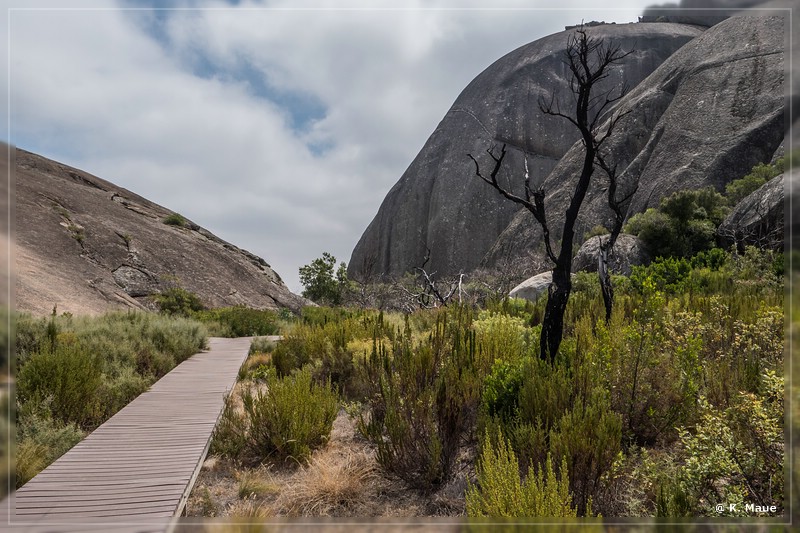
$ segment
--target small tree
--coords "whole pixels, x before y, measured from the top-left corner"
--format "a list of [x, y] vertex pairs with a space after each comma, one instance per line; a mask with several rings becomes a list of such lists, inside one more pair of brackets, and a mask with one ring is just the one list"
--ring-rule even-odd
[[[536, 188], [531, 184], [526, 158], [524, 181], [525, 198], [518, 196], [500, 186], [497, 177], [506, 154], [506, 145], [502, 146], [498, 157], [492, 147], [486, 151], [495, 163], [488, 178], [482, 173], [478, 162], [472, 155], [468, 154], [475, 164], [477, 176], [496, 189], [502, 196], [524, 207], [531, 212], [543, 231], [543, 238], [547, 255], [554, 265], [541, 333], [540, 358], [553, 361], [562, 341], [564, 316], [571, 291], [571, 271], [575, 226], [580, 209], [589, 187], [602, 145], [612, 134], [619, 121], [627, 112], [613, 114], [601, 124], [605, 110], [625, 94], [626, 89], [623, 85], [616, 94], [613, 89], [595, 96], [591, 92], [600, 81], [608, 77], [609, 67], [620, 61], [633, 51], [622, 52], [620, 45], [607, 45], [601, 40], [590, 38], [582, 25], [570, 37], [567, 44], [565, 63], [572, 74], [569, 86], [575, 97], [575, 116], [562, 112], [559, 102], [553, 97], [548, 103], [540, 99], [539, 106], [544, 114], [565, 118], [579, 129], [585, 152], [582, 168], [570, 202], [565, 214], [559, 253], [554, 250], [545, 208], [545, 192], [543, 187]], [[603, 160], [602, 165], [607, 172], [613, 168]]]
[[305, 288], [301, 295], [319, 304], [332, 305], [338, 305], [342, 303], [343, 294], [348, 282], [345, 262], [340, 263], [337, 270], [336, 265], [337, 259], [329, 252], [324, 252], [322, 257], [315, 260], [299, 269], [300, 280]]

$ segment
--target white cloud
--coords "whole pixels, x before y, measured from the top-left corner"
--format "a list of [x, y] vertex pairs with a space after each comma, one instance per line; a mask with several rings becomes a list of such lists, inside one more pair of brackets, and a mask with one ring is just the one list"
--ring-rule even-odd
[[[383, 199], [466, 84], [494, 60], [517, 47], [583, 19], [633, 20], [648, 2], [628, 0], [614, 5], [628, 11], [588, 9], [577, 11], [453, 10], [453, 3], [417, 1], [400, 9], [296, 10], [296, 2], [285, 0], [268, 3], [279, 10], [260, 10], [262, 4], [245, 0], [234, 10], [221, 1], [203, 3], [204, 10], [158, 12], [105, 10], [11, 12], [11, 140], [26, 148], [90, 171], [185, 215], [236, 244], [266, 258], [295, 292], [300, 290], [296, 269], [327, 250], [345, 261]], [[69, 5], [119, 7], [109, 0]], [[490, 3], [473, 1], [455, 6], [479, 8]], [[528, 7], [530, 2], [512, 0], [506, 5]], [[315, 3], [315, 7], [334, 8], [336, 2]], [[578, 2], [564, 1], [558, 7], [578, 6]], [[399, 3], [368, 3], [389, 8]]]

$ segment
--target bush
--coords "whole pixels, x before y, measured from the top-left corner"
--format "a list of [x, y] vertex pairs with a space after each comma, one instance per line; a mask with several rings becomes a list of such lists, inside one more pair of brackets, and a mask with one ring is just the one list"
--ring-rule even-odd
[[17, 380], [17, 401], [22, 404], [30, 402], [40, 404], [51, 398], [50, 409], [53, 418], [65, 424], [75, 422], [84, 427], [88, 427], [97, 422], [97, 413], [100, 407], [97, 392], [102, 382], [102, 363], [98, 356], [87, 350], [76, 341], [58, 343], [54, 350], [47, 346], [42, 350], [30, 356], [19, 372]]
[[293, 458], [299, 461], [307, 460], [313, 448], [318, 447], [326, 441], [331, 431], [333, 422], [338, 411], [338, 396], [329, 384], [319, 385], [313, 382], [310, 369], [305, 368], [281, 379], [272, 369], [268, 375], [266, 391], [254, 394], [247, 388], [242, 396], [245, 411], [249, 424], [249, 444], [253, 452], [259, 457], [264, 458], [272, 454], [282, 458]]
[[201, 311], [204, 307], [203, 303], [197, 295], [187, 290], [180, 287], [172, 287], [155, 296], [155, 300], [161, 312], [170, 315], [190, 316], [192, 312]]
[[178, 213], [171, 213], [164, 218], [163, 221], [164, 224], [169, 225], [182, 227], [186, 227], [188, 222], [185, 217]]
[[527, 477], [523, 482], [520, 478], [519, 465], [513, 450], [508, 441], [499, 432], [495, 440], [490, 438], [488, 431], [483, 441], [482, 453], [476, 468], [477, 486], [469, 485], [466, 494], [467, 515], [471, 517], [576, 517], [576, 509], [572, 506], [566, 462], [562, 461], [558, 476], [554, 470], [551, 456], [547, 457], [544, 468], [537, 470], [529, 470]]
[[740, 201], [770, 180], [783, 172], [783, 158], [775, 165], [760, 163], [753, 167], [750, 173], [729, 183], [726, 187], [726, 195], [730, 206], [734, 206]]
[[243, 306], [235, 306], [203, 311], [194, 310], [193, 317], [205, 323], [216, 323], [220, 329], [219, 336], [234, 337], [277, 335], [280, 331], [280, 319], [277, 311], [248, 308]]
[[239, 459], [247, 449], [248, 441], [247, 428], [248, 424], [245, 415], [237, 411], [233, 400], [233, 396], [227, 395], [225, 399], [223, 411], [214, 429], [211, 440], [210, 453], [233, 459]]
[[18, 488], [31, 479], [47, 466], [69, 450], [83, 438], [84, 434], [74, 423], [65, 424], [56, 422], [40, 414], [32, 414], [21, 420], [18, 429], [18, 436], [16, 466], [16, 487]]
[[658, 209], [651, 208], [630, 218], [624, 229], [626, 233], [637, 235], [644, 243], [653, 257], [689, 257], [701, 251], [714, 247], [716, 229], [727, 214], [726, 199], [711, 188], [697, 190], [682, 190], [662, 199]]
[[359, 428], [377, 447], [377, 459], [383, 468], [425, 492], [430, 492], [448, 480], [457, 454], [460, 439], [466, 428], [470, 427], [477, 412], [482, 377], [475, 367], [475, 335], [470, 328], [471, 311], [464, 308], [439, 310], [435, 315], [435, 322], [428, 338], [417, 345], [413, 345], [410, 326], [407, 320], [405, 332], [394, 340], [393, 354], [382, 353], [381, 360], [373, 363], [378, 376], [379, 389], [369, 400], [371, 409], [368, 421], [360, 419]]

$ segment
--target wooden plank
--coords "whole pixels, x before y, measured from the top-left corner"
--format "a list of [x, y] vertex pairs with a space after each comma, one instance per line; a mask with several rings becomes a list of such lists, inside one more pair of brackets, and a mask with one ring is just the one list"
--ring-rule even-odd
[[[161, 532], [168, 530], [185, 505], [190, 491], [207, 453], [212, 432], [222, 411], [224, 395], [234, 386], [238, 371], [248, 352], [250, 339], [210, 339], [210, 351], [197, 354], [179, 365], [138, 398], [122, 409], [81, 442], [0, 504], [0, 525], [4, 519], [14, 531], [42, 532], [97, 529], [102, 530], [103, 523], [93, 520], [113, 517], [112, 527], [146, 524], [147, 519], [156, 519], [152, 526], [130, 530]], [[68, 527], [56, 527], [61, 521]], [[168, 517], [173, 520], [159, 520]]]

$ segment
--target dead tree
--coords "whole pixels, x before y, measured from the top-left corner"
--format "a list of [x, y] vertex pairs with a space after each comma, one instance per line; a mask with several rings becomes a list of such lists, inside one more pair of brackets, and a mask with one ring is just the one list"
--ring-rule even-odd
[[575, 97], [575, 116], [562, 111], [559, 103], [553, 96], [548, 103], [541, 99], [538, 106], [544, 114], [561, 117], [569, 121], [579, 130], [585, 153], [582, 167], [570, 203], [565, 213], [559, 252], [555, 253], [552, 242], [544, 204], [545, 192], [542, 186], [533, 189], [525, 160], [524, 197], [517, 196], [501, 186], [497, 177], [506, 154], [506, 145], [502, 146], [499, 156], [494, 153], [494, 146], [486, 151], [495, 163], [488, 178], [482, 173], [478, 162], [472, 155], [468, 154], [475, 164], [477, 176], [497, 190], [504, 197], [524, 207], [531, 212], [541, 227], [547, 255], [554, 265], [541, 332], [540, 357], [553, 363], [563, 337], [563, 321], [571, 290], [571, 271], [575, 226], [580, 209], [589, 187], [599, 149], [612, 134], [616, 126], [625, 113], [614, 113], [601, 124], [601, 119], [610, 106], [624, 95], [627, 89], [623, 86], [617, 91], [613, 88], [594, 96], [592, 91], [600, 81], [608, 77], [610, 67], [633, 52], [622, 52], [620, 45], [606, 45], [603, 41], [589, 37], [582, 25], [570, 37], [567, 44], [565, 63], [571, 73], [570, 88]]
[[[457, 278], [443, 280], [440, 285], [436, 279], [436, 272], [428, 273], [425, 267], [430, 259], [430, 249], [427, 247], [425, 257], [421, 265], [414, 269], [417, 273], [417, 279], [416, 286], [413, 291], [399, 284], [399, 288], [409, 299], [417, 304], [422, 309], [428, 308], [447, 307], [451, 299], [457, 294], [459, 303], [461, 303], [462, 297], [462, 286], [464, 274], [459, 274]], [[444, 290], [440, 289], [442, 285], [448, 287]]]
[[598, 237], [600, 241], [598, 259], [598, 275], [605, 308], [605, 319], [607, 324], [610, 320], [613, 308], [613, 301], [614, 297], [613, 286], [610, 275], [609, 257], [613, 256], [614, 246], [622, 228], [630, 201], [638, 188], [638, 184], [634, 185], [632, 189], [621, 198], [617, 198], [617, 190], [619, 185], [617, 175], [617, 166], [608, 164], [598, 149], [596, 156], [597, 165], [603, 170], [609, 179], [608, 194], [608, 204], [614, 215], [614, 223], [608, 236], [604, 241], [603, 236]]

